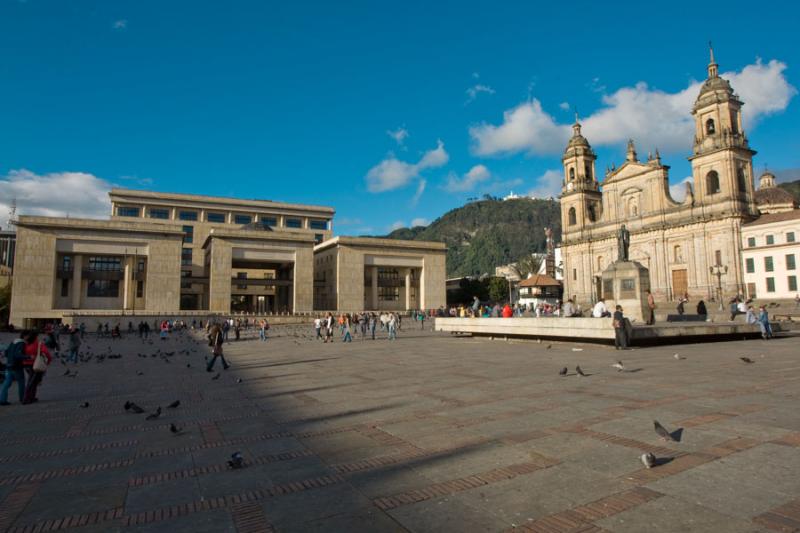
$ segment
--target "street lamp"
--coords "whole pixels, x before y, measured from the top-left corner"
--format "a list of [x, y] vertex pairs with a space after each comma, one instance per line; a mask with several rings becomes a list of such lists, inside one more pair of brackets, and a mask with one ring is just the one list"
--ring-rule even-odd
[[717, 277], [717, 289], [719, 305], [719, 310], [722, 311], [724, 310], [724, 305], [723, 301], [722, 290], [721, 277], [726, 274], [728, 270], [727, 266], [717, 264], [710, 267], [710, 271], [711, 275]]

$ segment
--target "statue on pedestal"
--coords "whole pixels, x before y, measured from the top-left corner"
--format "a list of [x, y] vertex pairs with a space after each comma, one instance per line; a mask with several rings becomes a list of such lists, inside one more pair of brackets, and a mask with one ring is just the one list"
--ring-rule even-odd
[[625, 262], [629, 261], [630, 232], [627, 230], [625, 225], [623, 224], [620, 228], [617, 235], [618, 255], [617, 261]]

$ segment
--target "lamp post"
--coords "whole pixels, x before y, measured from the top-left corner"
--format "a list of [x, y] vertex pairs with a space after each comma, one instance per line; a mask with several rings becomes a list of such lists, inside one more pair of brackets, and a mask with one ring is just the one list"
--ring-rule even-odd
[[719, 304], [719, 310], [722, 311], [724, 310], [724, 306], [722, 294], [722, 287], [721, 280], [722, 276], [726, 274], [728, 270], [727, 266], [717, 264], [710, 267], [710, 271], [711, 275], [717, 277], [717, 296]]

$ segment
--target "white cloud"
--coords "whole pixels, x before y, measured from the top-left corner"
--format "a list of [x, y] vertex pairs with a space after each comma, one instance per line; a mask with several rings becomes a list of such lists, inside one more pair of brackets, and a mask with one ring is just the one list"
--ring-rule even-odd
[[124, 30], [127, 28], [128, 22], [126, 19], [120, 19], [115, 21], [114, 21], [112, 25], [112, 28], [119, 31]]
[[475, 100], [481, 92], [490, 95], [495, 94], [495, 90], [491, 87], [487, 85], [481, 84], [476, 84], [466, 90], [467, 98], [465, 105], [467, 105]]
[[7, 227], [7, 220], [11, 202], [16, 199], [18, 215], [68, 216], [78, 218], [107, 218], [111, 215], [110, 201], [107, 195], [112, 186], [109, 182], [87, 173], [75, 172], [66, 172], [38, 175], [27, 170], [11, 170], [6, 176], [0, 177], [0, 226]]
[[411, 227], [423, 226], [427, 226], [431, 223], [428, 219], [419, 217], [421, 218], [414, 218], [411, 222]]
[[562, 110], [566, 111], [570, 109], [570, 105], [568, 102], [564, 101], [559, 104], [559, 108]]
[[395, 130], [387, 130], [386, 133], [388, 136], [395, 140], [396, 144], [399, 146], [403, 146], [405, 141], [409, 136], [409, 132], [403, 127], [400, 127]]
[[404, 222], [401, 220], [399, 220], [395, 222], [390, 226], [390, 231], [392, 231], [406, 227]]
[[693, 180], [690, 175], [679, 182], [669, 186], [670, 196], [677, 202], [681, 203], [685, 200], [686, 196], [686, 183], [693, 184]]
[[412, 207], [416, 206], [421, 198], [426, 188], [427, 180], [421, 179], [418, 184], [417, 189], [415, 193], [410, 202]]
[[[689, 150], [694, 133], [694, 123], [690, 111], [703, 82], [691, 80], [686, 89], [673, 93], [651, 88], [643, 81], [631, 87], [624, 87], [602, 97], [603, 107], [583, 120], [583, 133], [593, 145], [618, 145], [633, 137], [641, 147], [649, 149], [657, 147], [663, 152], [685, 152]], [[558, 124], [551, 115], [543, 110], [539, 101], [534, 99], [505, 112], [501, 125], [482, 124], [471, 127], [469, 131], [473, 141], [473, 151], [479, 155], [493, 155], [525, 151], [534, 154], [560, 154], [571, 134], [569, 124]], [[784, 73], [787, 64], [776, 60], [764, 63], [759, 59], [753, 64], [745, 66], [741, 71], [724, 73], [723, 77], [728, 79], [745, 104], [743, 108], [745, 128], [752, 128], [762, 117], [784, 110], [798, 90], [787, 81]], [[593, 80], [593, 86], [597, 86], [598, 80]]]
[[445, 149], [443, 141], [439, 140], [436, 148], [425, 152], [419, 161], [414, 164], [399, 160], [392, 154], [369, 170], [366, 176], [367, 187], [370, 192], [383, 192], [403, 187], [419, 176], [420, 172], [426, 169], [440, 167], [447, 163], [449, 156]]
[[339, 226], [349, 226], [362, 225], [363, 223], [362, 219], [356, 217], [352, 218], [348, 217], [340, 217], [335, 219], [335, 223]]
[[563, 176], [563, 170], [549, 169], [541, 176], [536, 179], [536, 185], [528, 192], [528, 196], [535, 198], [543, 198], [558, 197], [561, 192]]
[[447, 182], [444, 186], [445, 190], [450, 193], [471, 191], [479, 183], [488, 180], [491, 175], [490, 171], [484, 165], [480, 164], [472, 167], [463, 177], [459, 178], [456, 174], [452, 173], [448, 176]]

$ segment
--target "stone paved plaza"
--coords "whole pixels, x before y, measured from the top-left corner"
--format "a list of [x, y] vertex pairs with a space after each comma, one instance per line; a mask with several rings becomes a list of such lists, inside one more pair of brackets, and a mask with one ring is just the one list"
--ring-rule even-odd
[[[307, 332], [276, 328], [266, 344], [250, 338], [225, 346], [232, 368], [215, 380], [203, 367], [208, 348], [189, 333], [161, 342], [86, 340], [93, 359], [77, 365], [77, 377], [64, 376], [64, 366], [56, 362], [45, 379], [37, 405], [0, 407], [0, 531], [74, 531], [309, 532], [404, 531], [421, 532], [524, 531], [547, 532], [784, 532], [800, 530], [800, 415], [800, 363], [796, 338], [655, 347], [618, 352], [606, 346], [477, 339], [414, 331], [402, 332], [396, 343], [383, 340], [323, 345], [310, 339]], [[164, 414], [151, 422], [122, 408], [131, 399], [149, 412], [161, 405]], [[680, 442], [664, 442], [653, 431], [654, 418], [675, 433]], [[231, 471], [225, 463], [238, 450], [244, 455], [245, 467]], [[651, 450], [661, 462], [647, 471], [638, 457]], [[610, 366], [620, 354], [628, 371], [618, 372]], [[576, 363], [589, 375], [583, 378], [573, 374]], [[570, 366], [568, 377], [558, 377], [561, 366]], [[174, 436], [168, 428], [172, 422], [183, 431]], [[176, 399], [182, 403], [174, 410], [165, 407]]]

